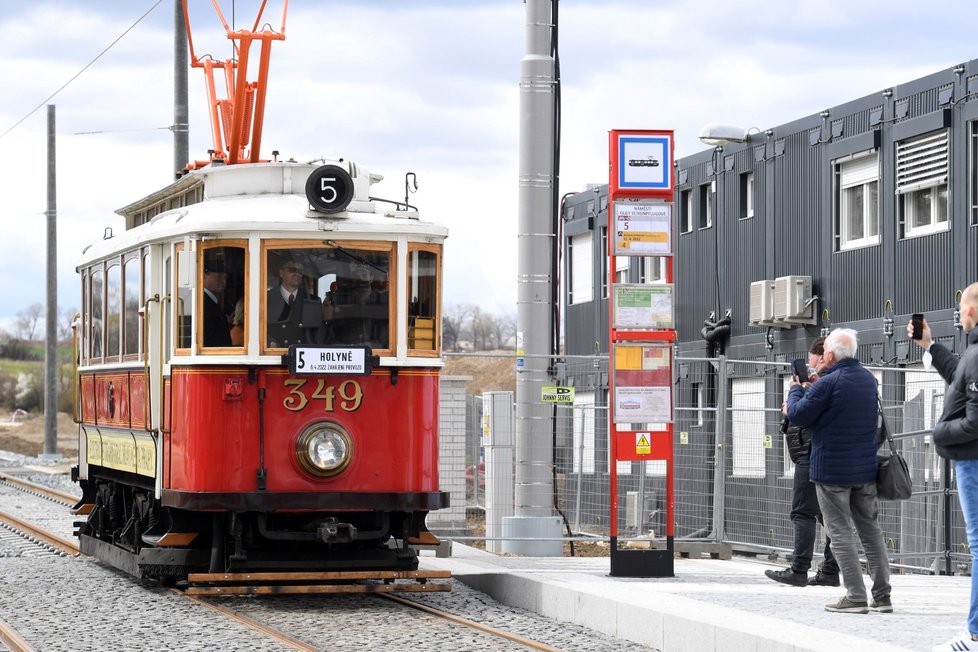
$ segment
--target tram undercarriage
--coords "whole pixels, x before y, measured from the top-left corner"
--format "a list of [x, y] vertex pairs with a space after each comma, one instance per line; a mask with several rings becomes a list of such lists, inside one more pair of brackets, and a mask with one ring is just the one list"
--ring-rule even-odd
[[184, 579], [193, 572], [225, 573], [251, 571], [414, 570], [418, 567], [417, 551], [407, 542], [428, 535], [424, 522], [426, 511], [371, 510], [367, 511], [281, 511], [189, 510], [163, 506], [150, 488], [115, 480], [99, 478], [81, 482], [83, 497], [78, 506], [91, 505], [87, 520], [75, 522], [82, 551], [134, 576], [170, 582]]

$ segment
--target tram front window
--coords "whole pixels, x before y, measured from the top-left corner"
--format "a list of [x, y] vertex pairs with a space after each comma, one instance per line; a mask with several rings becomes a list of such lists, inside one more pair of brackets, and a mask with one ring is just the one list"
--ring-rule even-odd
[[392, 304], [389, 294], [392, 243], [361, 244], [348, 246], [338, 245], [318, 247], [268, 249], [266, 260], [266, 346], [270, 348], [284, 348], [294, 344], [313, 344], [367, 346], [376, 351], [390, 348], [389, 328]]

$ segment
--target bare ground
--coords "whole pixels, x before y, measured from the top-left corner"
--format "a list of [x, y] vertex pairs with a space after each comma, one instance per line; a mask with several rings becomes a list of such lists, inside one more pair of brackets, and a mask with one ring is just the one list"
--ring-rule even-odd
[[[18, 420], [17, 424], [6, 421], [0, 423], [0, 451], [6, 451], [30, 457], [36, 457], [44, 453], [45, 425], [45, 419], [43, 415], [33, 415]], [[77, 426], [69, 415], [59, 412], [57, 420], [57, 452], [68, 458], [76, 458], [78, 453], [78, 443]]]

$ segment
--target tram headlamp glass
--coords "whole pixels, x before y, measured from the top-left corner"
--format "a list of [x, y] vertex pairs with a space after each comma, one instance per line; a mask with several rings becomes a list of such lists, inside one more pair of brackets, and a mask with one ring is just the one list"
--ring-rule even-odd
[[309, 426], [298, 438], [296, 444], [296, 454], [301, 466], [308, 472], [317, 477], [332, 477], [343, 471], [351, 461], [353, 450], [352, 440], [347, 432], [338, 425], [331, 423], [320, 423]]

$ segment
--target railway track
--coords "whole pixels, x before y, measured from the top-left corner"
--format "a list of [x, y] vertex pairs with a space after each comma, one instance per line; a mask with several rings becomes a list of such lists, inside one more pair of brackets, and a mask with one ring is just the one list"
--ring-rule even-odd
[[[447, 591], [450, 585], [428, 580], [447, 580], [450, 573], [438, 571], [416, 571], [412, 572], [392, 572], [369, 578], [382, 580], [377, 583], [363, 583], [366, 573], [294, 574], [289, 579], [307, 583], [289, 587], [281, 584], [283, 574], [222, 574], [200, 575], [185, 588], [170, 589], [182, 597], [236, 622], [291, 649], [309, 651], [322, 649], [267, 623], [213, 600], [212, 596], [256, 595], [277, 595], [285, 593], [373, 593], [378, 597], [465, 628], [470, 628], [528, 649], [551, 651], [559, 649], [543, 643], [468, 619], [437, 608], [392, 595], [394, 591], [414, 592]], [[76, 556], [80, 554], [78, 544], [11, 514], [0, 511], [0, 523], [34, 545], [63, 555]], [[74, 496], [0, 472], [0, 482], [29, 494], [41, 497], [63, 506], [70, 507], [78, 501]], [[11, 651], [28, 652], [36, 649], [10, 625], [0, 619], [0, 639]], [[322, 581], [324, 575], [333, 575], [332, 581], [357, 582], [346, 589]], [[397, 584], [396, 580], [415, 580], [414, 584]], [[319, 579], [320, 584], [308, 586], [308, 580]]]

